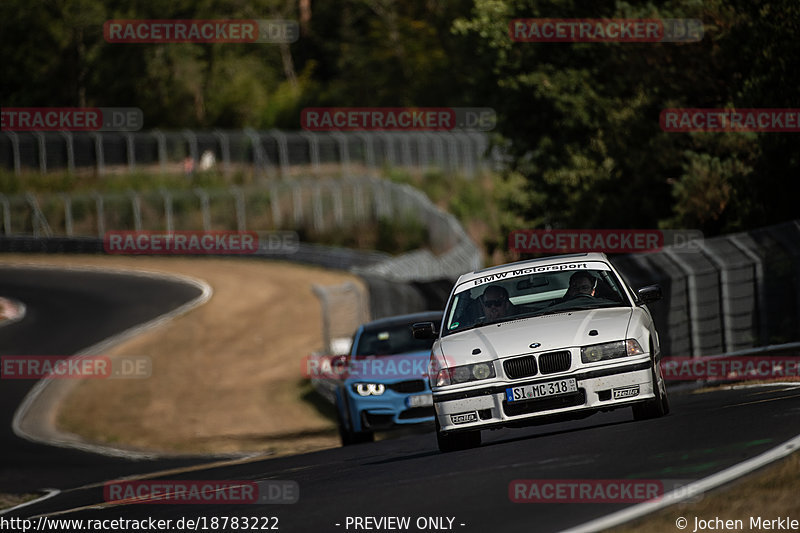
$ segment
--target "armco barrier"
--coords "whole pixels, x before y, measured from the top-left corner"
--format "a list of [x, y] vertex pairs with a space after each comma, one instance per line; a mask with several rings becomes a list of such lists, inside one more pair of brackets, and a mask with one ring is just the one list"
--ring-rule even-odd
[[633, 288], [657, 282], [662, 286], [664, 301], [650, 305], [659, 332], [663, 352], [667, 355], [700, 357], [710, 354], [737, 352], [751, 347], [783, 344], [800, 339], [800, 221], [796, 220], [743, 233], [731, 234], [708, 239], [700, 243], [696, 252], [690, 253], [669, 248], [657, 253], [611, 257], [613, 261]]

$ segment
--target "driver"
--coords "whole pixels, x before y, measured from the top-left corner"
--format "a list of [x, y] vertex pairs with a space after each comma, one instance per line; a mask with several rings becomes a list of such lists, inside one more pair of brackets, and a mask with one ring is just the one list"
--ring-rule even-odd
[[596, 292], [597, 284], [597, 278], [585, 271], [578, 271], [570, 276], [569, 287], [562, 300], [572, 299], [581, 296], [587, 296], [594, 297]]
[[514, 308], [513, 304], [510, 302], [508, 292], [503, 286], [497, 285], [490, 285], [484, 291], [480, 301], [486, 318], [492, 320], [502, 318], [511, 315]]

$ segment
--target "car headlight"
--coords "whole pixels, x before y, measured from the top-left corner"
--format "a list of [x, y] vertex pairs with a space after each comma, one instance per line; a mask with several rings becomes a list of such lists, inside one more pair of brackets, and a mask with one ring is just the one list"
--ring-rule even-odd
[[372, 395], [377, 396], [382, 395], [385, 391], [385, 385], [380, 383], [356, 383], [352, 385], [353, 390], [360, 396], [364, 397]]
[[644, 353], [639, 343], [634, 339], [626, 339], [628, 340], [586, 346], [581, 348], [581, 360], [585, 363], [589, 363], [635, 355], [640, 355]]
[[443, 386], [463, 383], [496, 377], [494, 367], [491, 363], [478, 363], [440, 369], [436, 376], [434, 386]]

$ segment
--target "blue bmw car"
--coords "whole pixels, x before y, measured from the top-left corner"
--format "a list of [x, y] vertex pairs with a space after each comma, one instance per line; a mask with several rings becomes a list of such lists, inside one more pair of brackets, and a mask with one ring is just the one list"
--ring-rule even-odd
[[350, 354], [339, 359], [337, 367], [344, 370], [337, 372], [339, 378], [326, 380], [330, 399], [335, 402], [342, 445], [373, 441], [375, 430], [385, 430], [409, 424], [431, 423], [434, 419], [434, 409], [427, 375], [432, 343], [430, 339], [415, 339], [412, 334], [412, 324], [420, 322], [442, 323], [442, 311], [434, 311], [397, 316], [381, 319], [361, 325], [354, 334]]

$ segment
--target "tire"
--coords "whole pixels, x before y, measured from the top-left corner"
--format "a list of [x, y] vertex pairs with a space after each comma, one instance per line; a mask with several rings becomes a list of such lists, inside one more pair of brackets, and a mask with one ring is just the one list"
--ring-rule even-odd
[[342, 410], [337, 400], [337, 413], [338, 429], [342, 446], [365, 443], [374, 441], [374, 432], [358, 432], [350, 430], [349, 425], [342, 415], [343, 408]]
[[660, 365], [655, 362], [651, 372], [654, 386], [655, 398], [644, 403], [633, 405], [632, 408], [634, 420], [645, 420], [663, 417], [670, 412], [670, 408], [669, 401], [666, 389], [666, 385]]
[[436, 422], [436, 429], [437, 443], [440, 451], [445, 453], [473, 448], [480, 446], [481, 442], [481, 435], [480, 431], [469, 431], [447, 434], [442, 434], [437, 417]]

